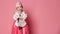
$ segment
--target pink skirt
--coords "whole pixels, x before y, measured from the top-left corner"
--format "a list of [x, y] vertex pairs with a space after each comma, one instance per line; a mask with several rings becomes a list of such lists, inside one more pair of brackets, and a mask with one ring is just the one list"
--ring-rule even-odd
[[15, 24], [14, 26], [15, 22], [14, 21], [12, 28], [12, 34], [29, 34], [28, 25], [25, 26], [21, 29], [19, 29]]

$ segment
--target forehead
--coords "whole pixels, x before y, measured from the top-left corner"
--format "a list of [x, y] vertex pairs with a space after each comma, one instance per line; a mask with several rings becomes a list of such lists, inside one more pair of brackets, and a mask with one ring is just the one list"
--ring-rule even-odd
[[18, 8], [20, 7], [23, 8], [23, 6], [17, 6], [19, 7], [15, 7]]

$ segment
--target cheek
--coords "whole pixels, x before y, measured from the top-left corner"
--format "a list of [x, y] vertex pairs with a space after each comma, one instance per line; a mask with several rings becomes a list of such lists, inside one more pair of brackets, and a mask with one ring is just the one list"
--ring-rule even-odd
[[17, 10], [20, 10], [20, 8], [17, 8]]

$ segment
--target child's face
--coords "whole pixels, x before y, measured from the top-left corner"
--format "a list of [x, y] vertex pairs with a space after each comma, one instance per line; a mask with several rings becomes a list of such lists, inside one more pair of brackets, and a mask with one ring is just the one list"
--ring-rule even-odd
[[15, 8], [17, 9], [16, 10], [20, 11], [24, 9], [20, 6]]

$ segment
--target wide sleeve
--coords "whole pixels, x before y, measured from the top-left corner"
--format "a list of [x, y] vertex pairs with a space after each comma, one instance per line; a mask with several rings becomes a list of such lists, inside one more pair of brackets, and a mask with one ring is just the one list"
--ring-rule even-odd
[[13, 19], [16, 20], [18, 19], [19, 15], [16, 11], [13, 16]]
[[22, 14], [21, 13], [22, 16], [21, 17], [24, 21], [27, 17], [27, 15], [24, 10]]

